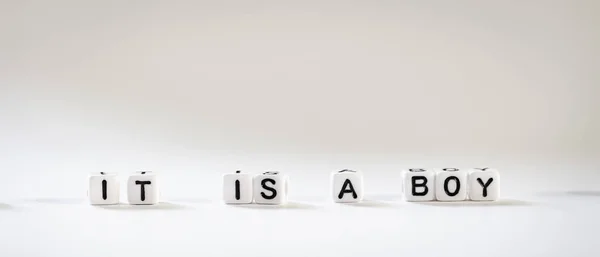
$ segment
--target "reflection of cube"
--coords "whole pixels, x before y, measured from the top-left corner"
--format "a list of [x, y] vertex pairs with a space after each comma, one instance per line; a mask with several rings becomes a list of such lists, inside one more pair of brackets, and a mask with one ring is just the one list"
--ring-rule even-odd
[[403, 172], [403, 179], [404, 181], [403, 185], [404, 197], [406, 201], [431, 201], [435, 200], [435, 175], [434, 171], [425, 169], [415, 168], [417, 169], [410, 169]]
[[468, 186], [467, 182], [467, 172], [456, 168], [444, 168], [436, 172], [435, 185], [436, 199], [439, 201], [463, 201], [467, 199]]
[[239, 171], [234, 174], [227, 174], [223, 176], [223, 201], [228, 204], [247, 204], [252, 203], [253, 197], [253, 180], [252, 175], [248, 174], [241, 174]]
[[332, 190], [333, 198], [334, 202], [345, 203], [351, 203], [358, 202], [362, 201], [363, 197], [363, 177], [361, 172], [354, 171], [350, 170], [344, 170], [332, 173], [331, 177], [332, 185]]
[[498, 200], [499, 196], [499, 191], [500, 183], [499, 172], [494, 169], [482, 168], [484, 169], [472, 169], [469, 173], [468, 177], [469, 185], [469, 196], [471, 200], [478, 201], [491, 201]]
[[156, 175], [152, 172], [146, 171], [135, 173], [129, 176], [127, 185], [128, 189], [128, 200], [130, 204], [136, 205], [157, 204], [159, 201], [158, 191], [158, 187]]
[[94, 173], [89, 176], [89, 184], [88, 195], [90, 204], [95, 205], [102, 205], [119, 204], [119, 182], [116, 174], [109, 174], [102, 172], [98, 173]]
[[255, 176], [253, 180], [254, 195], [254, 199], [255, 203], [260, 204], [284, 204], [287, 199], [287, 177], [283, 175], [278, 172], [267, 172]]

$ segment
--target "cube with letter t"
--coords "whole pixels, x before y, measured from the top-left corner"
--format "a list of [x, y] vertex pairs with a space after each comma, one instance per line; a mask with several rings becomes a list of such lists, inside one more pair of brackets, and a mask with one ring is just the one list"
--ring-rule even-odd
[[353, 203], [362, 201], [363, 197], [363, 177], [361, 172], [346, 169], [332, 173], [331, 177], [332, 185], [332, 190], [333, 198], [334, 202], [343, 203]]
[[403, 181], [404, 197], [406, 201], [431, 201], [435, 200], [435, 172], [431, 170], [418, 168], [413, 168], [403, 172]]
[[255, 176], [253, 181], [254, 185], [254, 202], [258, 204], [284, 204], [287, 199], [287, 177], [279, 172], [265, 172]]
[[158, 189], [157, 178], [155, 173], [150, 171], [142, 171], [133, 174], [129, 176], [127, 184], [128, 190], [128, 203], [135, 205], [142, 205], [157, 204], [159, 201], [159, 194]]
[[119, 204], [119, 182], [116, 174], [113, 174], [102, 172], [98, 173], [92, 174], [89, 177], [89, 184], [88, 195], [90, 204], [95, 205], [102, 205]]

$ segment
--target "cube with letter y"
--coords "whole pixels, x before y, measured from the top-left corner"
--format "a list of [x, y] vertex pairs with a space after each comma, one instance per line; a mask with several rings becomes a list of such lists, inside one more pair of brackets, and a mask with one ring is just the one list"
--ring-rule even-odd
[[128, 190], [128, 202], [133, 205], [144, 205], [157, 204], [159, 201], [158, 183], [156, 173], [149, 171], [142, 171], [133, 174], [129, 176], [127, 184]]
[[491, 201], [498, 200], [499, 196], [499, 191], [500, 181], [499, 174], [498, 170], [494, 169], [486, 168], [477, 168], [471, 170], [468, 175], [469, 185], [469, 198], [474, 201]]

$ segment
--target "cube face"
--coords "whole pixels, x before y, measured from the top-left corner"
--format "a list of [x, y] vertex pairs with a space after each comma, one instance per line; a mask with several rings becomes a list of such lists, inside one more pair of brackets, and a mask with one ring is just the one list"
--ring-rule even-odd
[[95, 205], [110, 205], [119, 203], [119, 197], [120, 193], [119, 186], [119, 182], [116, 174], [108, 174], [101, 172], [89, 176], [89, 182], [88, 195], [90, 204]]
[[348, 170], [344, 170], [336, 172], [332, 173], [331, 177], [332, 185], [332, 195], [334, 202], [343, 203], [353, 203], [362, 201], [363, 197], [364, 188], [362, 172]]
[[474, 201], [493, 201], [498, 200], [499, 196], [499, 190], [500, 184], [499, 171], [492, 169], [475, 169], [470, 171], [468, 176], [469, 184], [469, 198]]
[[257, 175], [253, 178], [254, 202], [258, 204], [284, 204], [287, 200], [287, 177], [277, 172], [266, 172], [262, 174]]
[[463, 201], [467, 199], [468, 190], [468, 186], [467, 171], [455, 168], [444, 168], [436, 171], [435, 187], [436, 195], [436, 199], [439, 201]]
[[129, 176], [127, 184], [128, 194], [128, 202], [133, 205], [141, 205], [156, 204], [159, 202], [158, 187], [156, 175], [152, 172], [139, 172]]
[[234, 174], [227, 174], [223, 176], [223, 201], [228, 204], [247, 204], [252, 203], [253, 199], [253, 179], [252, 175], [248, 174], [243, 174], [238, 173]]
[[410, 169], [403, 172], [403, 188], [405, 200], [410, 202], [427, 201], [431, 201], [435, 200], [435, 173], [433, 170], [423, 169]]

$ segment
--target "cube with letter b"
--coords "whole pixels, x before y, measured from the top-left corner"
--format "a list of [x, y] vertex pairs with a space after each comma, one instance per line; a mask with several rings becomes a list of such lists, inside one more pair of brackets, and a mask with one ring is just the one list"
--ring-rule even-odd
[[129, 176], [127, 184], [128, 190], [128, 202], [133, 205], [144, 205], [157, 204], [159, 201], [159, 196], [157, 178], [155, 173], [150, 171], [142, 171], [133, 174]]
[[284, 204], [287, 200], [287, 177], [279, 172], [265, 172], [255, 176], [253, 180], [254, 196], [254, 202], [258, 204]]
[[252, 203], [253, 199], [253, 180], [252, 175], [248, 174], [242, 174], [241, 171], [237, 171], [233, 174], [227, 174], [223, 176], [223, 201], [228, 204], [247, 204]]
[[469, 185], [469, 198], [474, 201], [491, 201], [498, 200], [499, 196], [499, 190], [500, 182], [499, 173], [496, 169], [482, 168], [477, 168], [471, 170], [468, 175]]
[[403, 172], [403, 178], [404, 182], [403, 185], [404, 197], [406, 201], [431, 201], [435, 200], [435, 172], [431, 170], [418, 168], [413, 168]]
[[467, 172], [463, 170], [456, 168], [444, 168], [436, 171], [436, 176], [435, 183], [436, 199], [439, 201], [463, 201], [467, 199], [468, 186], [467, 183]]
[[331, 177], [332, 185], [332, 190], [333, 198], [334, 202], [343, 203], [353, 203], [362, 201], [363, 197], [363, 177], [361, 172], [350, 170], [345, 169], [337, 172], [332, 173]]
[[92, 174], [89, 177], [89, 184], [88, 195], [90, 204], [95, 205], [105, 205], [118, 204], [120, 192], [119, 187], [119, 182], [116, 174], [111, 174], [103, 172]]

